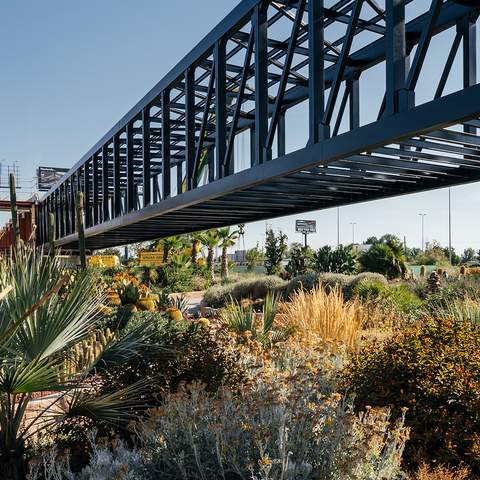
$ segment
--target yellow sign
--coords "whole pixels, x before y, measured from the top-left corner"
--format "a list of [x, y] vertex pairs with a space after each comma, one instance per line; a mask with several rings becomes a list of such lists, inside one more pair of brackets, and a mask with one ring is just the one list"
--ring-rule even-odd
[[98, 255], [94, 256], [87, 257], [87, 262], [89, 266], [99, 267], [106, 268], [111, 268], [119, 265], [120, 263], [118, 256], [114, 255]]
[[163, 251], [141, 251], [139, 254], [139, 264], [142, 266], [162, 266], [164, 263], [164, 256]]

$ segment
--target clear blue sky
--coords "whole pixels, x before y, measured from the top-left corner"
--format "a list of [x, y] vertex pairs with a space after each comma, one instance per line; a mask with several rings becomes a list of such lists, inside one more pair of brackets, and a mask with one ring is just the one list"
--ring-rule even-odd
[[[9, 163], [18, 162], [23, 182], [32, 179], [38, 165], [70, 167], [185, 54], [237, 4], [238, 0], [185, 0], [174, 2], [158, 0], [83, 0], [79, 2], [61, 0], [0, 2], [0, 158]], [[426, 213], [426, 240], [435, 239], [446, 245], [448, 239], [447, 207], [448, 203], [447, 190], [431, 192], [341, 208], [341, 241], [348, 244], [352, 239], [350, 222], [356, 222], [356, 241], [388, 232], [406, 236], [409, 246], [421, 246], [420, 212]], [[480, 193], [478, 184], [453, 188], [453, 244], [459, 251], [470, 245], [480, 250]], [[317, 220], [318, 233], [311, 237], [311, 245], [336, 244], [336, 210], [327, 210], [300, 216], [304, 218]], [[444, 38], [433, 45], [426, 76], [420, 81], [419, 96], [429, 83], [428, 72], [439, 71], [438, 55], [446, 48], [441, 44], [449, 38]], [[369, 92], [381, 88], [378, 73], [365, 84], [366, 96], [363, 100], [363, 123], [375, 114], [376, 108], [368, 108]], [[289, 241], [300, 241], [301, 237], [294, 233], [294, 216], [268, 222], [272, 227], [288, 233]], [[247, 226], [246, 242], [249, 247], [264, 238], [265, 226], [263, 222]], [[449, 89], [456, 89], [454, 81]]]

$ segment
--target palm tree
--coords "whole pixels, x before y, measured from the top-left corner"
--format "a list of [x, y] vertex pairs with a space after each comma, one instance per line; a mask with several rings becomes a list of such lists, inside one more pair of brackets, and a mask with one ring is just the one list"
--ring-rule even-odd
[[[138, 384], [108, 395], [94, 395], [92, 375], [140, 354], [143, 335], [140, 331], [118, 340], [114, 338], [108, 340], [105, 347], [94, 353], [89, 351], [90, 361], [86, 367], [74, 362], [74, 353], [82, 341], [91, 336], [101, 318], [100, 307], [104, 298], [100, 287], [88, 269], [75, 275], [61, 267], [57, 259], [24, 246], [0, 263], [0, 461], [3, 478], [15, 480], [24, 479], [26, 474], [25, 444], [33, 437], [68, 418], [77, 417], [91, 418], [98, 422], [105, 422], [126, 425], [132, 418], [131, 410], [141, 405], [138, 399], [146, 386]], [[56, 392], [55, 398], [39, 412], [32, 415], [29, 405], [35, 392]]]
[[203, 246], [207, 248], [208, 252], [207, 257], [207, 266], [210, 273], [210, 277], [212, 281], [215, 279], [214, 266], [214, 249], [218, 246], [219, 242], [219, 233], [218, 229], [211, 229], [201, 234], [200, 240]]
[[195, 232], [190, 235], [191, 245], [191, 262], [194, 267], [197, 265], [198, 256], [199, 248], [201, 243], [202, 233], [200, 232]]
[[234, 246], [238, 236], [238, 230], [231, 232], [229, 227], [218, 229], [218, 231], [220, 242], [220, 247], [222, 248], [221, 263], [221, 274], [222, 278], [228, 278], [228, 259], [227, 254], [228, 248]]
[[163, 261], [164, 263], [168, 263], [169, 256], [172, 251], [176, 251], [180, 249], [182, 246], [182, 240], [180, 236], [172, 236], [166, 238], [162, 240], [163, 246], [163, 252], [164, 256]]

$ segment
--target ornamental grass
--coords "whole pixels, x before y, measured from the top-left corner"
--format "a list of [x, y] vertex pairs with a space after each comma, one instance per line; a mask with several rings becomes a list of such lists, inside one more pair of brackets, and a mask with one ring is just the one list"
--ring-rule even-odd
[[290, 324], [294, 325], [298, 334], [307, 337], [315, 336], [326, 342], [342, 343], [350, 349], [355, 349], [358, 343], [360, 330], [365, 322], [369, 311], [357, 297], [345, 303], [342, 291], [339, 287], [334, 287], [327, 292], [323, 285], [318, 285], [309, 292], [301, 290], [292, 295], [291, 302], [285, 305], [284, 311], [285, 321]]

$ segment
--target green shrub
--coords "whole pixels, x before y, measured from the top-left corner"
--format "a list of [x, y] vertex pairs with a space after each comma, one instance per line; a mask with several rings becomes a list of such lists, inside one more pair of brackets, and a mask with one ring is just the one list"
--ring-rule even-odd
[[264, 298], [270, 292], [281, 293], [288, 283], [277, 276], [260, 276], [230, 284], [213, 286], [206, 291], [204, 295], [203, 300], [207, 305], [214, 308], [218, 308], [226, 305], [232, 299], [238, 301], [249, 298], [255, 299]]
[[399, 414], [404, 407], [408, 408], [406, 423], [412, 428], [411, 439], [407, 444], [406, 461], [413, 465], [421, 461], [444, 463], [455, 465], [465, 462], [478, 474], [480, 470], [480, 445], [479, 441], [480, 423], [480, 325], [464, 321], [459, 322], [435, 320], [426, 320], [423, 324], [412, 327], [403, 334], [390, 339], [382, 346], [375, 344], [368, 346], [354, 361], [346, 376], [346, 384], [356, 396], [356, 408], [391, 406], [394, 415]]
[[303, 275], [300, 275], [292, 279], [288, 284], [286, 288], [286, 296], [289, 297], [293, 293], [303, 288], [308, 291], [313, 289], [316, 284], [318, 284], [320, 275], [316, 272], [310, 272]]
[[231, 284], [225, 285], [215, 285], [209, 288], [205, 293], [203, 297], [203, 302], [207, 305], [214, 308], [218, 308], [224, 306], [227, 302], [230, 295], [232, 291]]
[[362, 272], [357, 275], [353, 276], [350, 281], [345, 287], [344, 293], [347, 298], [349, 298], [352, 296], [358, 285], [364, 282], [370, 282], [385, 286], [388, 285], [388, 282], [384, 275], [379, 273], [369, 272]]
[[282, 269], [282, 262], [288, 250], [287, 241], [287, 236], [280, 231], [276, 236], [272, 229], [268, 230], [266, 235], [265, 256], [264, 264], [268, 275], [277, 275], [281, 273]]
[[252, 295], [253, 299], [265, 298], [268, 293], [282, 293], [287, 286], [288, 282], [276, 276], [266, 276], [259, 279], [254, 282], [253, 287]]
[[325, 246], [319, 249], [315, 254], [315, 270], [322, 272], [327, 272], [347, 274], [353, 274], [356, 269], [356, 256], [351, 247], [340, 245], [334, 250], [329, 246]]
[[385, 289], [385, 285], [377, 280], [373, 280], [363, 279], [352, 288], [352, 296], [356, 296], [365, 302], [366, 301], [376, 300], [380, 298]]
[[377, 282], [382, 285], [387, 285], [388, 283], [385, 277], [377, 273], [366, 272], [356, 275], [350, 275], [335, 273], [326, 273], [309, 272], [309, 273], [296, 277], [289, 282], [286, 288], [286, 296], [289, 296], [296, 291], [302, 288], [306, 290], [312, 290], [314, 286], [321, 282], [328, 289], [340, 287], [346, 299], [351, 298], [353, 291], [359, 283], [366, 281]]
[[389, 285], [384, 291], [384, 296], [389, 303], [401, 313], [406, 314], [408, 317], [413, 318], [423, 314], [424, 302], [405, 284], [400, 284], [396, 285]]
[[227, 389], [222, 389], [213, 397], [205, 393], [201, 385], [192, 385], [175, 395], [168, 395], [161, 409], [152, 412], [150, 420], [139, 425], [140, 444], [156, 478], [200, 480], [252, 479], [265, 480], [371, 480], [375, 479], [394, 480], [405, 478], [401, 470], [401, 456], [405, 439], [408, 434], [401, 421], [391, 421], [387, 410], [374, 409], [357, 416], [352, 411], [351, 401], [339, 394], [321, 393], [326, 380], [320, 375], [308, 375], [311, 368], [302, 364], [295, 368], [294, 365], [277, 372], [275, 368], [257, 368], [251, 383], [235, 396]]
[[376, 243], [367, 251], [360, 256], [359, 261], [364, 271], [381, 273], [389, 278], [399, 278], [406, 270], [404, 258], [400, 248], [396, 244]]
[[286, 271], [290, 279], [291, 278], [305, 274], [312, 269], [313, 265], [314, 254], [313, 250], [309, 247], [294, 245], [290, 250], [289, 255], [289, 259], [288, 263], [286, 267]]
[[121, 335], [127, 336], [140, 325], [148, 321], [151, 329], [148, 341], [150, 348], [146, 347], [147, 356], [137, 357], [125, 363], [118, 369], [110, 369], [102, 374], [102, 390], [106, 393], [117, 391], [122, 386], [126, 387], [141, 379], [149, 378], [153, 379], [150, 394], [144, 397], [147, 404], [158, 405], [159, 397], [166, 391], [176, 391], [180, 383], [202, 382], [208, 391], [215, 391], [222, 385], [229, 385], [235, 388], [243, 377], [235, 357], [220, 338], [213, 336], [210, 332], [209, 328], [200, 323], [189, 321], [173, 321], [158, 313], [144, 312], [136, 312], [131, 319]]
[[355, 276], [343, 274], [331, 273], [324, 273], [319, 275], [319, 281], [328, 289], [332, 289], [337, 287], [341, 287], [344, 297], [351, 284], [355, 277]]

